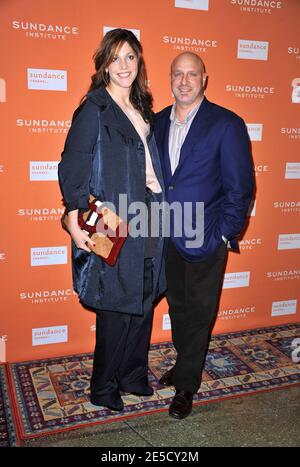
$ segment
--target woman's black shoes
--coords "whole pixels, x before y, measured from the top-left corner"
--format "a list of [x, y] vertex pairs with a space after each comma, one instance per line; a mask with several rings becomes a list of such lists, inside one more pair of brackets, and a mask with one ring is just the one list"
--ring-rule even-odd
[[172, 380], [173, 375], [174, 371], [174, 367], [171, 367], [170, 369], [165, 372], [162, 376], [159, 381], [160, 384], [167, 387], [167, 386], [171, 386], [173, 385]]

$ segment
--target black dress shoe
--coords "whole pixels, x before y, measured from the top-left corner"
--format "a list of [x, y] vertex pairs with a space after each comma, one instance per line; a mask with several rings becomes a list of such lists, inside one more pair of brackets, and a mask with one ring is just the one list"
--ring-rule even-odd
[[191, 392], [186, 391], [182, 390], [176, 390], [176, 392], [172, 402], [169, 408], [169, 415], [174, 418], [177, 419], [183, 419], [185, 418], [191, 413], [193, 400], [193, 393]]
[[173, 366], [163, 374], [161, 378], [159, 379], [159, 383], [164, 386], [173, 386], [172, 379], [174, 373], [174, 369], [175, 367]]

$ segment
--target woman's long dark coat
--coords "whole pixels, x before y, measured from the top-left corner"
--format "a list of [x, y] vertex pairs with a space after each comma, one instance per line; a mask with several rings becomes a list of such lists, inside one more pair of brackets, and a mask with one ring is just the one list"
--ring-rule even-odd
[[[145, 201], [146, 178], [145, 155], [144, 146], [137, 132], [127, 117], [105, 90], [101, 88], [89, 93], [86, 100], [75, 112], [58, 168], [59, 182], [67, 210], [86, 209], [90, 192], [102, 200], [114, 203], [118, 212], [119, 194], [127, 194], [128, 203]], [[73, 286], [83, 304], [97, 309], [123, 312], [136, 315], [142, 315], [145, 238], [141, 237], [135, 238], [128, 236], [115, 266], [109, 266], [96, 255], [77, 248], [72, 240], [72, 260]], [[162, 253], [164, 240], [160, 237], [158, 252], [153, 261], [153, 300], [165, 290], [165, 280]], [[154, 136], [152, 131], [148, 138], [148, 145], [157, 178], [163, 190], [163, 179]], [[100, 157], [100, 169], [97, 175], [95, 168], [96, 155]], [[164, 190], [161, 194], [155, 195], [156, 201], [164, 201]], [[134, 215], [128, 215], [129, 222]]]

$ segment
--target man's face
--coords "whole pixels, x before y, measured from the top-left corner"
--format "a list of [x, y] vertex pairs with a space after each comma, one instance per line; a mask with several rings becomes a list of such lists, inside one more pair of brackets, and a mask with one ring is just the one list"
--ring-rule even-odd
[[202, 70], [201, 64], [195, 57], [188, 55], [184, 55], [177, 58], [173, 63], [171, 70], [171, 87], [177, 103], [188, 106], [192, 105], [202, 97], [207, 75]]

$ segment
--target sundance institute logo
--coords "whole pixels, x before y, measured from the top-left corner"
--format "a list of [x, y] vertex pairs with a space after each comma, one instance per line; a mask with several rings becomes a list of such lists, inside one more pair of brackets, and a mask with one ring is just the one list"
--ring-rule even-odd
[[286, 281], [299, 280], [300, 278], [300, 269], [284, 269], [286, 270], [272, 271], [268, 271], [266, 274], [267, 279], [274, 281]]
[[293, 140], [300, 139], [300, 127], [283, 127], [280, 129], [280, 133], [290, 139], [295, 139]]
[[229, 0], [231, 4], [236, 7], [239, 7], [240, 11], [247, 13], [266, 14], [272, 14], [273, 11], [277, 10], [281, 10], [283, 6], [283, 1], [273, 0]]
[[20, 301], [29, 302], [35, 305], [38, 305], [52, 303], [64, 302], [68, 301], [70, 297], [77, 296], [76, 292], [71, 289], [59, 289], [55, 290], [44, 290], [24, 291], [20, 292], [19, 297]]
[[57, 120], [43, 119], [35, 118], [37, 119], [26, 118], [24, 119], [20, 118], [16, 120], [16, 124], [18, 128], [22, 128], [26, 129], [29, 133], [40, 134], [48, 133], [55, 134], [67, 134], [68, 131], [71, 125], [71, 120]]
[[239, 246], [241, 251], [247, 251], [252, 250], [257, 247], [262, 245], [262, 238], [248, 238], [250, 239], [245, 239], [239, 242]]
[[64, 208], [38, 208], [34, 207], [36, 208], [22, 208], [18, 209], [18, 215], [32, 222], [56, 221], [59, 221], [64, 212]]
[[273, 96], [275, 93], [275, 88], [270, 86], [259, 85], [243, 84], [227, 84], [225, 88], [226, 92], [233, 94], [236, 98], [249, 99], [264, 99], [268, 96]]
[[177, 51], [184, 52], [205, 53], [209, 50], [213, 49], [218, 47], [218, 41], [211, 39], [207, 39], [193, 37], [175, 36], [163, 35], [163, 43], [170, 46]]
[[273, 203], [273, 207], [277, 210], [279, 210], [283, 213], [288, 213], [286, 214], [295, 213], [299, 213], [300, 211], [300, 201], [296, 200], [292, 200], [294, 201], [276, 201]]
[[269, 170], [269, 166], [264, 164], [255, 164], [254, 168], [255, 170], [255, 175], [256, 177], [263, 174], [267, 173], [271, 170]]
[[223, 320], [231, 320], [244, 319], [252, 314], [256, 312], [256, 310], [255, 306], [246, 306], [244, 307], [227, 309], [223, 310], [220, 310], [218, 314], [218, 319]]
[[38, 23], [27, 21], [21, 21], [14, 20], [12, 23], [12, 29], [22, 31], [26, 37], [32, 38], [39, 39], [65, 40], [70, 37], [78, 36], [79, 32], [77, 26], [63, 25], [52, 24]]
[[300, 58], [300, 47], [291, 46], [289, 47], [288, 48], [288, 54], [293, 57], [297, 60], [299, 60]]

